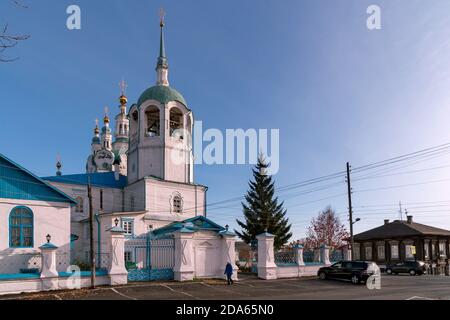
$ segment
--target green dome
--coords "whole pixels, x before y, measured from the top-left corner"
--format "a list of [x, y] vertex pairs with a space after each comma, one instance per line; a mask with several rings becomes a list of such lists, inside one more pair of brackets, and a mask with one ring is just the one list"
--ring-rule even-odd
[[165, 104], [171, 101], [177, 101], [181, 103], [187, 107], [187, 104], [183, 96], [179, 92], [172, 88], [168, 86], [158, 85], [159, 86], [154, 86], [144, 91], [140, 97], [138, 101], [138, 107], [147, 100], [155, 100], [161, 103]]

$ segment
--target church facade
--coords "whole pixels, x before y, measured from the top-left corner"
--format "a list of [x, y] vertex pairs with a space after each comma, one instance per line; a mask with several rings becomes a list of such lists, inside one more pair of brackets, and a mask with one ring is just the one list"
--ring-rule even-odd
[[99, 262], [108, 250], [105, 231], [118, 221], [129, 238], [137, 237], [166, 226], [172, 223], [206, 215], [206, 186], [194, 183], [192, 142], [191, 135], [193, 127], [193, 113], [183, 96], [169, 85], [169, 67], [165, 49], [164, 34], [164, 23], [161, 21], [160, 48], [156, 68], [156, 83], [141, 94], [136, 103], [127, 110], [128, 99], [123, 84], [120, 99], [119, 113], [115, 118], [115, 129], [112, 128], [109, 116], [106, 112], [102, 128], [96, 125], [91, 144], [91, 151], [86, 164], [86, 173], [70, 175], [61, 175], [61, 164], [57, 163], [58, 171], [56, 176], [42, 178], [47, 182], [75, 199], [77, 204], [72, 207], [71, 218], [71, 261], [86, 261], [89, 256], [89, 213], [88, 180], [92, 190], [92, 207], [95, 218], [94, 239]]

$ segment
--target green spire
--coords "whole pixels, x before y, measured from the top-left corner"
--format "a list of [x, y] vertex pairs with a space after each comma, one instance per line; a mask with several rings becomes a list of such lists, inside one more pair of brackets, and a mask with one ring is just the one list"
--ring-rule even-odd
[[164, 13], [162, 10], [161, 14], [160, 27], [161, 28], [160, 35], [160, 50], [157, 65], [157, 69], [160, 67], [164, 68], [168, 68], [168, 64], [165, 50], [164, 31]]
[[160, 53], [159, 57], [162, 58], [166, 58], [165, 48], [164, 37], [164, 24], [161, 20], [160, 28], [161, 26], [160, 37]]

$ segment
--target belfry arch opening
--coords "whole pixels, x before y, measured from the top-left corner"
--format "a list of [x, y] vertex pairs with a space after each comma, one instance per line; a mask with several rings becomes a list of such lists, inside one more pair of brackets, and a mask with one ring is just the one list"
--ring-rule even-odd
[[183, 114], [178, 108], [174, 107], [170, 109], [170, 136], [178, 138], [182, 140], [183, 139], [183, 135], [176, 131], [183, 128]]
[[158, 107], [154, 106], [151, 106], [147, 108], [145, 112], [147, 124], [146, 122], [146, 135], [149, 136], [160, 136], [160, 111]]

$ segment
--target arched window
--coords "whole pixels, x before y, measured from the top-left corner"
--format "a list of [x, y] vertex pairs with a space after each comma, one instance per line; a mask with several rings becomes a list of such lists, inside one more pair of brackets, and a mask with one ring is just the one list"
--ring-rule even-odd
[[33, 212], [29, 208], [25, 207], [16, 207], [11, 211], [10, 216], [9, 223], [10, 245], [11, 248], [20, 248], [33, 247], [33, 233], [34, 235], [33, 226]]
[[84, 212], [84, 201], [82, 197], [78, 197], [75, 199], [77, 203], [75, 208], [75, 212], [80, 213]]
[[176, 213], [182, 213], [182, 199], [180, 195], [175, 195], [173, 198], [173, 205], [172, 203], [173, 208], [173, 212]]
[[[183, 129], [183, 115], [181, 111], [177, 108], [174, 107], [170, 109], [170, 136], [175, 136], [175, 132], [179, 129]], [[178, 135], [179, 139], [183, 139], [183, 135]]]
[[159, 136], [160, 134], [160, 113], [159, 109], [155, 106], [150, 106], [145, 111], [147, 123], [146, 130], [146, 135], [149, 136]]

